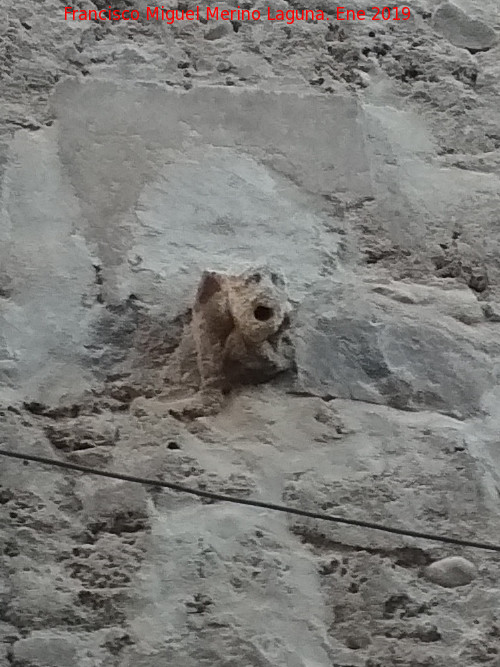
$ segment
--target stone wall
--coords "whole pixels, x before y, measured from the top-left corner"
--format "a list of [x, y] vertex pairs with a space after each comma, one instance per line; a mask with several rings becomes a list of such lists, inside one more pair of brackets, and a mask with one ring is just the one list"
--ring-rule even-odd
[[[321, 3], [331, 21], [186, 23], [65, 21], [61, 3], [6, 0], [0, 32], [0, 437], [3, 448], [260, 500], [413, 530], [498, 543], [500, 470], [499, 430], [500, 212], [499, 15], [496, 1], [456, 0], [456, 5], [411, 2], [411, 21], [336, 22], [333, 3]], [[493, 552], [311, 520], [3, 458], [0, 465], [0, 667], [14, 667], [234, 667], [437, 667], [499, 665], [499, 557]], [[196, 350], [183, 346], [196, 291], [203, 270], [233, 273], [262, 263], [285, 275], [292, 311], [288, 337], [294, 351], [294, 367], [267, 382], [232, 387], [218, 413], [187, 420], [151, 408], [165, 388], [181, 396], [196, 389]], [[271, 0], [272, 12], [317, 6]], [[115, 7], [145, 9], [145, 4], [122, 0]], [[89, 10], [106, 4], [83, 0], [78, 7]], [[148, 407], [139, 412], [132, 407], [146, 397]], [[268, 4], [251, 3], [265, 14]], [[349, 7], [370, 10], [357, 0]]]

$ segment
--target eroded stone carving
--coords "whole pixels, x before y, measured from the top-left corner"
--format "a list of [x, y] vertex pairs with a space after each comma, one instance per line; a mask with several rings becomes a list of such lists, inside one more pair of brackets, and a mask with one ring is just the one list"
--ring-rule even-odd
[[[158, 414], [171, 414], [175, 416], [194, 417], [217, 413], [222, 406], [225, 396], [233, 387], [246, 382], [262, 382], [292, 367], [294, 363], [291, 341], [286, 333], [290, 326], [290, 317], [292, 309], [283, 274], [263, 266], [250, 268], [237, 275], [205, 270], [200, 281], [192, 310], [192, 319], [179, 349], [181, 356], [188, 357], [194, 349], [200, 388], [194, 396], [173, 401], [169, 388], [155, 399], [137, 399], [133, 406], [135, 411], [152, 411]], [[182, 365], [182, 358], [177, 362]]]

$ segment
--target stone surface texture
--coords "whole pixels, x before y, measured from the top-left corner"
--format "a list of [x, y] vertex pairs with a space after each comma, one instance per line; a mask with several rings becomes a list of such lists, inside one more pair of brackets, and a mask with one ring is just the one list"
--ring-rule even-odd
[[[410, 21], [335, 21], [335, 4], [320, 2], [331, 21], [201, 23], [64, 21], [64, 4], [54, 0], [2, 0], [0, 30], [0, 447], [208, 490], [414, 530], [500, 543], [500, 12], [497, 0], [414, 1]], [[500, 665], [500, 557], [498, 553], [303, 518], [0, 457], [0, 667], [467, 667]], [[185, 418], [154, 407], [165, 388], [181, 401], [200, 388], [200, 348], [185, 346], [203, 271], [236, 277], [263, 265], [286, 278], [290, 317], [283, 365], [270, 369], [241, 338], [233, 356], [255, 370], [255, 382], [234, 384], [214, 413]], [[266, 12], [317, 7], [314, 1], [252, 0], [245, 6]], [[117, 0], [113, 8], [147, 7], [144, 0]], [[104, 8], [109, 3], [78, 0], [79, 9]], [[369, 4], [354, 0], [348, 8], [371, 10]]]

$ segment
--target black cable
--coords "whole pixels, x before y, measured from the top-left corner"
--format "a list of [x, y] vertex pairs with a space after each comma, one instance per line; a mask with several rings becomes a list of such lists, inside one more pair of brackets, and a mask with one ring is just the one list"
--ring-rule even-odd
[[320, 520], [360, 527], [401, 535], [428, 540], [500, 552], [500, 545], [491, 544], [416, 531], [390, 527], [372, 522], [333, 516], [321, 513], [298, 509], [272, 503], [248, 499], [238, 498], [213, 492], [195, 489], [176, 483], [150, 479], [119, 473], [109, 472], [71, 463], [34, 455], [23, 454], [5, 450], [0, 450], [0, 456], [39, 463], [51, 466], [74, 470], [89, 474], [96, 475], [151, 486], [166, 488], [176, 491], [210, 499], [261, 508]]

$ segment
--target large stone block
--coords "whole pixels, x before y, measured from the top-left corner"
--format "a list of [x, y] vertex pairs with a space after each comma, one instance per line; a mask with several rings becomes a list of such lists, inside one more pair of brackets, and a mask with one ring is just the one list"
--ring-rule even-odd
[[[297, 339], [297, 361], [301, 388], [318, 393], [389, 405], [403, 409], [431, 409], [464, 418], [481, 410], [483, 395], [498, 384], [500, 351], [498, 343], [488, 330], [484, 331], [456, 321], [464, 314], [456, 311], [456, 294], [443, 290], [406, 285], [392, 290], [379, 286], [354, 282], [347, 278], [345, 282], [328, 282], [316, 285], [314, 291], [305, 301], [298, 314]], [[463, 310], [467, 303], [467, 293], [464, 289]]]
[[96, 320], [103, 317], [103, 305], [123, 303], [131, 294], [174, 317], [190, 304], [202, 269], [224, 270], [263, 260], [285, 271], [298, 297], [336, 254], [338, 236], [327, 229], [325, 215], [317, 204], [326, 193], [353, 198], [371, 193], [357, 104], [352, 98], [207, 88], [180, 93], [144, 85], [131, 86], [106, 81], [83, 83], [71, 80], [60, 85], [53, 98], [56, 120], [53, 126], [34, 133], [19, 131], [10, 146], [3, 186], [3, 207], [0, 214], [0, 262], [4, 292], [0, 346], [0, 375], [14, 394], [21, 385], [34, 400], [57, 401], [60, 396], [77, 396], [92, 384], [87, 352], [103, 344], [92, 333]]

